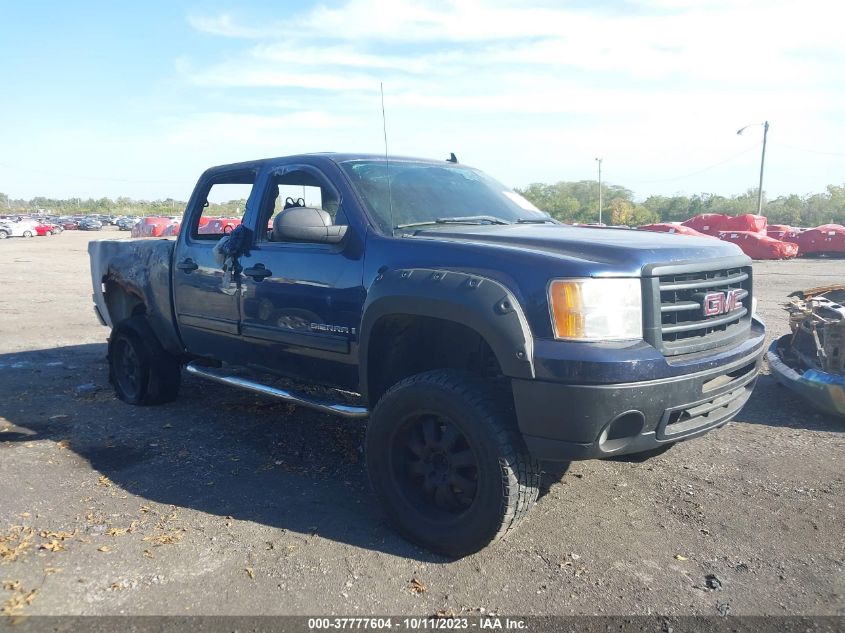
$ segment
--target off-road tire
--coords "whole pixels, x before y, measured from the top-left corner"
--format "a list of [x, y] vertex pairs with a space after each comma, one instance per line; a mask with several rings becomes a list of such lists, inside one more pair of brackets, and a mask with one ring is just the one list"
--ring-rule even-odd
[[[371, 415], [366, 437], [366, 460], [370, 482], [388, 518], [405, 538], [436, 553], [455, 558], [476, 552], [511, 531], [531, 508], [538, 496], [541, 471], [538, 461], [530, 456], [518, 432], [511, 403], [497, 396], [490, 384], [467, 372], [449, 369], [429, 371], [406, 378], [389, 389], [379, 401]], [[465, 507], [449, 515], [423, 497], [418, 498], [408, 492], [409, 482], [418, 477], [421, 464], [403, 443], [412, 431], [403, 431], [415, 418], [443, 420], [443, 426], [438, 426], [441, 439], [452, 426], [461, 434], [461, 446], [468, 446], [476, 461], [476, 484], [471, 501], [464, 498]], [[456, 466], [449, 461], [448, 472], [452, 473]]]
[[178, 359], [164, 350], [144, 316], [136, 316], [123, 321], [115, 327], [110, 337], [108, 350], [109, 370], [109, 379], [118, 398], [130, 404], [144, 406], [161, 404], [173, 401], [177, 398], [181, 380], [181, 367]]

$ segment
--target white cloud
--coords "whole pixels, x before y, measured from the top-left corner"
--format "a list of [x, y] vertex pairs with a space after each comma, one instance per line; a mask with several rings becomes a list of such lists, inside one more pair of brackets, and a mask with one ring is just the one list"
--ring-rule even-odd
[[[540, 66], [553, 73], [555, 68], [622, 73], [633, 79], [676, 79], [755, 84], [774, 81], [828, 81], [845, 60], [836, 18], [843, 17], [835, 4], [828, 2], [766, 2], [716, 3], [691, 1], [654, 14], [605, 12], [566, 8], [533, 8], [521, 5], [460, 1], [422, 5], [405, 0], [353, 0], [336, 7], [319, 6], [311, 11], [290, 17], [284, 26], [253, 27], [235, 23], [229, 13], [207, 18], [192, 17], [192, 25], [206, 32], [236, 37], [252, 37], [265, 41], [247, 52], [241, 64], [272, 62], [299, 66], [431, 72], [434, 76], [455, 74], [454, 69], [496, 73], [500, 67]], [[374, 49], [411, 43], [427, 47], [402, 55]], [[647, 1], [645, 8], [661, 4]], [[807, 58], [815, 55], [815, 63], [808, 63]]]
[[228, 13], [221, 13], [214, 16], [189, 15], [188, 20], [191, 26], [199, 31], [212, 35], [236, 38], [246, 38], [250, 39], [259, 38], [274, 34], [266, 28], [245, 26], [235, 23], [233, 17]]
[[[754, 145], [755, 137], [735, 137], [736, 128], [753, 121], [770, 120], [771, 192], [817, 190], [842, 179], [841, 157], [791, 152], [786, 145], [839, 152], [832, 140], [845, 137], [845, 87], [840, 80], [845, 57], [841, 28], [845, 12], [838, 3], [819, 0], [641, 0], [615, 9], [550, 1], [531, 5], [521, 0], [447, 0], [423, 3], [406, 0], [351, 0], [292, 10], [277, 2], [269, 16], [238, 10], [188, 16], [188, 24], [198, 32], [221, 40], [220, 53], [182, 52], [168, 85], [179, 84], [180, 98], [169, 101], [150, 94], [149, 129], [127, 132], [119, 145], [136, 148], [135, 164], [155, 163], [159, 172], [150, 178], [166, 179], [167, 169], [196, 170], [213, 163], [317, 150], [382, 151], [379, 82], [384, 83], [391, 152], [444, 157], [451, 150], [517, 186], [535, 180], [594, 178], [594, 156], [603, 155], [608, 178], [621, 184], [665, 180], [647, 189], [735, 192], [754, 185], [756, 149], [702, 174], [671, 180], [703, 169]], [[106, 154], [115, 146], [100, 130], [80, 130], [91, 146]], [[168, 148], [167, 161], [155, 158], [162, 145]]]

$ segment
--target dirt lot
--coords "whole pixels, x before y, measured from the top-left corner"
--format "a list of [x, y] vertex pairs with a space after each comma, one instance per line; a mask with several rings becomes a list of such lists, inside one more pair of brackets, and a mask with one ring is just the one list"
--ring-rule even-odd
[[[845, 422], [808, 410], [765, 375], [737, 422], [648, 460], [591, 461], [549, 468], [543, 498], [515, 535], [476, 555], [452, 563], [403, 542], [386, 524], [367, 486], [361, 453], [363, 425], [301, 410], [186, 377], [180, 400], [169, 406], [145, 409], [127, 406], [111, 396], [104, 359], [107, 330], [98, 324], [91, 307], [86, 244], [106, 234], [67, 232], [61, 236], [0, 241], [0, 581], [0, 602], [10, 614], [264, 614], [481, 612], [524, 614], [845, 614]], [[845, 261], [800, 260], [756, 264], [756, 290], [771, 336], [786, 332], [786, 320], [778, 305], [791, 290], [844, 280]]]

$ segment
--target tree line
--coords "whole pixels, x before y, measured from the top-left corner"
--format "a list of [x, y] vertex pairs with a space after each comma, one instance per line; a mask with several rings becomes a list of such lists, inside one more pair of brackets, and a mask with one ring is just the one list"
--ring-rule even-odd
[[[168, 198], [161, 200], [139, 200], [123, 197], [112, 199], [106, 197], [97, 199], [91, 198], [85, 199], [79, 198], [61, 199], [38, 196], [31, 199], [12, 199], [6, 194], [0, 192], [0, 214], [40, 214], [64, 216], [91, 215], [148, 216], [181, 216], [188, 202]], [[241, 216], [247, 200], [239, 199], [226, 202], [210, 202], [208, 215], [216, 216]]]
[[[669, 196], [651, 195], [641, 202], [634, 201], [634, 192], [622, 186], [602, 183], [602, 220], [607, 224], [634, 226], [659, 222], [683, 221], [700, 213], [723, 213], [731, 216], [757, 212], [757, 189], [751, 189], [742, 194], [727, 197], [707, 193]], [[58, 215], [150, 215], [181, 216], [187, 202], [169, 198], [162, 200], [137, 200], [126, 197], [111, 198], [63, 199], [36, 197], [28, 200], [11, 198], [0, 192], [0, 213], [44, 213]], [[770, 224], [782, 224], [810, 227], [828, 223], [845, 224], [845, 186], [829, 185], [825, 192], [801, 196], [794, 194], [763, 200], [763, 214], [767, 216]], [[598, 221], [598, 182], [589, 180], [573, 182], [534, 183], [517, 190], [536, 206], [559, 220], [569, 223], [589, 223]], [[245, 200], [234, 200], [214, 205], [214, 215], [240, 215], [245, 205]]]
[[[690, 196], [683, 195], [667, 196], [653, 195], [640, 202], [636, 202], [632, 191], [624, 187], [602, 183], [602, 221], [608, 224], [634, 226], [659, 222], [678, 222], [703, 213], [719, 213], [733, 216], [757, 212], [757, 189], [750, 189], [742, 194], [726, 197], [715, 194], [703, 193]], [[811, 227], [829, 223], [845, 224], [845, 186], [828, 185], [825, 192], [801, 196], [793, 194], [769, 200], [764, 195], [762, 213], [767, 216], [770, 224]], [[598, 182], [589, 180], [574, 182], [562, 181], [554, 184], [534, 183], [518, 191], [536, 206], [561, 221], [587, 223], [598, 221]]]

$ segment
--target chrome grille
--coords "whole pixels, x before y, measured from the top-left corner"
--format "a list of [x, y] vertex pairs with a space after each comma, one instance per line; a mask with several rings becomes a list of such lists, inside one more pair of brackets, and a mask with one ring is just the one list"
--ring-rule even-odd
[[[644, 313], [645, 339], [666, 355], [673, 355], [696, 352], [728, 344], [746, 335], [750, 327], [752, 307], [752, 271], [746, 260], [740, 265], [704, 270], [695, 270], [694, 265], [664, 266], [654, 269], [656, 275], [644, 278], [644, 298], [646, 303]], [[732, 290], [735, 303], [728, 312], [706, 317], [704, 310], [705, 298], [713, 293], [728, 293]]]

